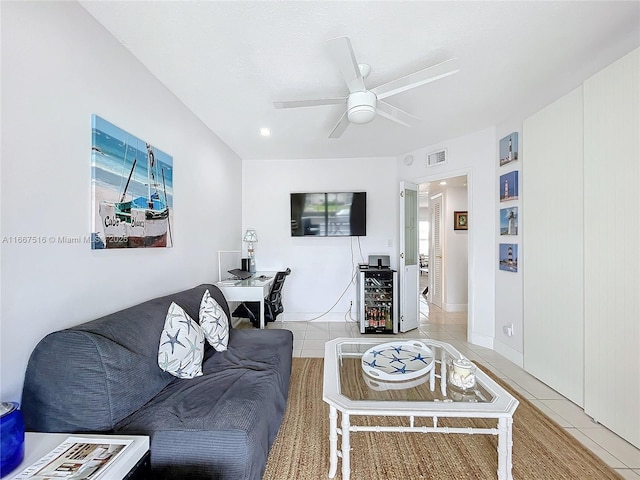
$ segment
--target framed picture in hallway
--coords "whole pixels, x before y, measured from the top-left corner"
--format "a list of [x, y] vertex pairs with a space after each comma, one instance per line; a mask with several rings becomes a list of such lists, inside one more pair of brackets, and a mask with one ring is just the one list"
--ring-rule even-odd
[[454, 211], [454, 230], [468, 230], [468, 211]]

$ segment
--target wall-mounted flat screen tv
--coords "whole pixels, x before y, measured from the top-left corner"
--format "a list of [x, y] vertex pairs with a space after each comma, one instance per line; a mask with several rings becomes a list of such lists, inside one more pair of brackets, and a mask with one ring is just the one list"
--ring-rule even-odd
[[331, 192], [329, 193], [291, 193], [291, 235], [295, 237], [300, 236], [366, 236], [366, 192]]

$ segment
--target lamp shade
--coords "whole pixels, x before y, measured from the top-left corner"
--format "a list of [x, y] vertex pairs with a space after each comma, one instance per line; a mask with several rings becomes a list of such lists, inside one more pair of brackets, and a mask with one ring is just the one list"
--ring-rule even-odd
[[248, 229], [245, 233], [243, 240], [243, 241], [248, 242], [257, 242], [258, 240], [256, 231], [253, 229]]

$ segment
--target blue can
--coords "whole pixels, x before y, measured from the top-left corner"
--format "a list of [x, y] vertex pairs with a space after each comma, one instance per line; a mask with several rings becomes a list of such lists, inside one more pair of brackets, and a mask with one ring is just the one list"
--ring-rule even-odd
[[25, 430], [23, 417], [18, 404], [14, 402], [1, 402], [0, 407], [0, 477], [6, 476], [18, 466], [22, 461], [24, 457], [24, 448]]

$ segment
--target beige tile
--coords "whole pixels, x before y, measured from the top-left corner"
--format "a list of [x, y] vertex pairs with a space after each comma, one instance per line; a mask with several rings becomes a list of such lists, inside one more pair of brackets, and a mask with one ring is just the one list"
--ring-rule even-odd
[[531, 393], [538, 399], [543, 399], [564, 400], [563, 396], [539, 380], [527, 373], [524, 373], [510, 378]]
[[616, 473], [618, 473], [623, 479], [628, 480], [640, 480], [640, 474], [631, 469], [615, 469]]
[[530, 399], [530, 402], [535, 406], [543, 413], [560, 425], [561, 427], [568, 428], [574, 428], [569, 421], [565, 419], [552, 410], [547, 406], [540, 400], [536, 399]]
[[622, 462], [626, 467], [636, 469], [640, 468], [640, 450], [636, 448], [632, 445], [611, 431], [601, 426], [598, 428], [592, 428], [580, 429], [583, 433]]
[[494, 361], [490, 361], [491, 365], [505, 376], [511, 378], [516, 377], [521, 374], [526, 372], [520, 367], [508, 361], [500, 361], [498, 362]]
[[502, 380], [510, 386], [525, 398], [529, 400], [531, 400], [535, 399], [534, 395], [518, 384], [513, 381], [512, 379], [508, 378], [503, 378]]
[[583, 409], [566, 399], [541, 399], [542, 403], [568, 421], [573, 426], [577, 428], [593, 428], [597, 426], [588, 415], [584, 413]]
[[303, 345], [303, 349], [305, 350], [309, 349], [316, 350], [323, 350], [324, 352], [325, 345], [328, 340], [322, 339], [310, 339], [305, 337]]
[[303, 349], [301, 355], [301, 357], [310, 358], [324, 358], [324, 349], [320, 350], [314, 349]]
[[283, 322], [283, 324], [281, 328], [286, 328], [292, 331], [306, 331], [308, 322], [298, 322], [286, 321], [288, 322]]
[[568, 428], [565, 430], [581, 442], [585, 446], [591, 450], [591, 451], [608, 465], [613, 468], [626, 468], [626, 466], [619, 460], [579, 430], [575, 428]]

